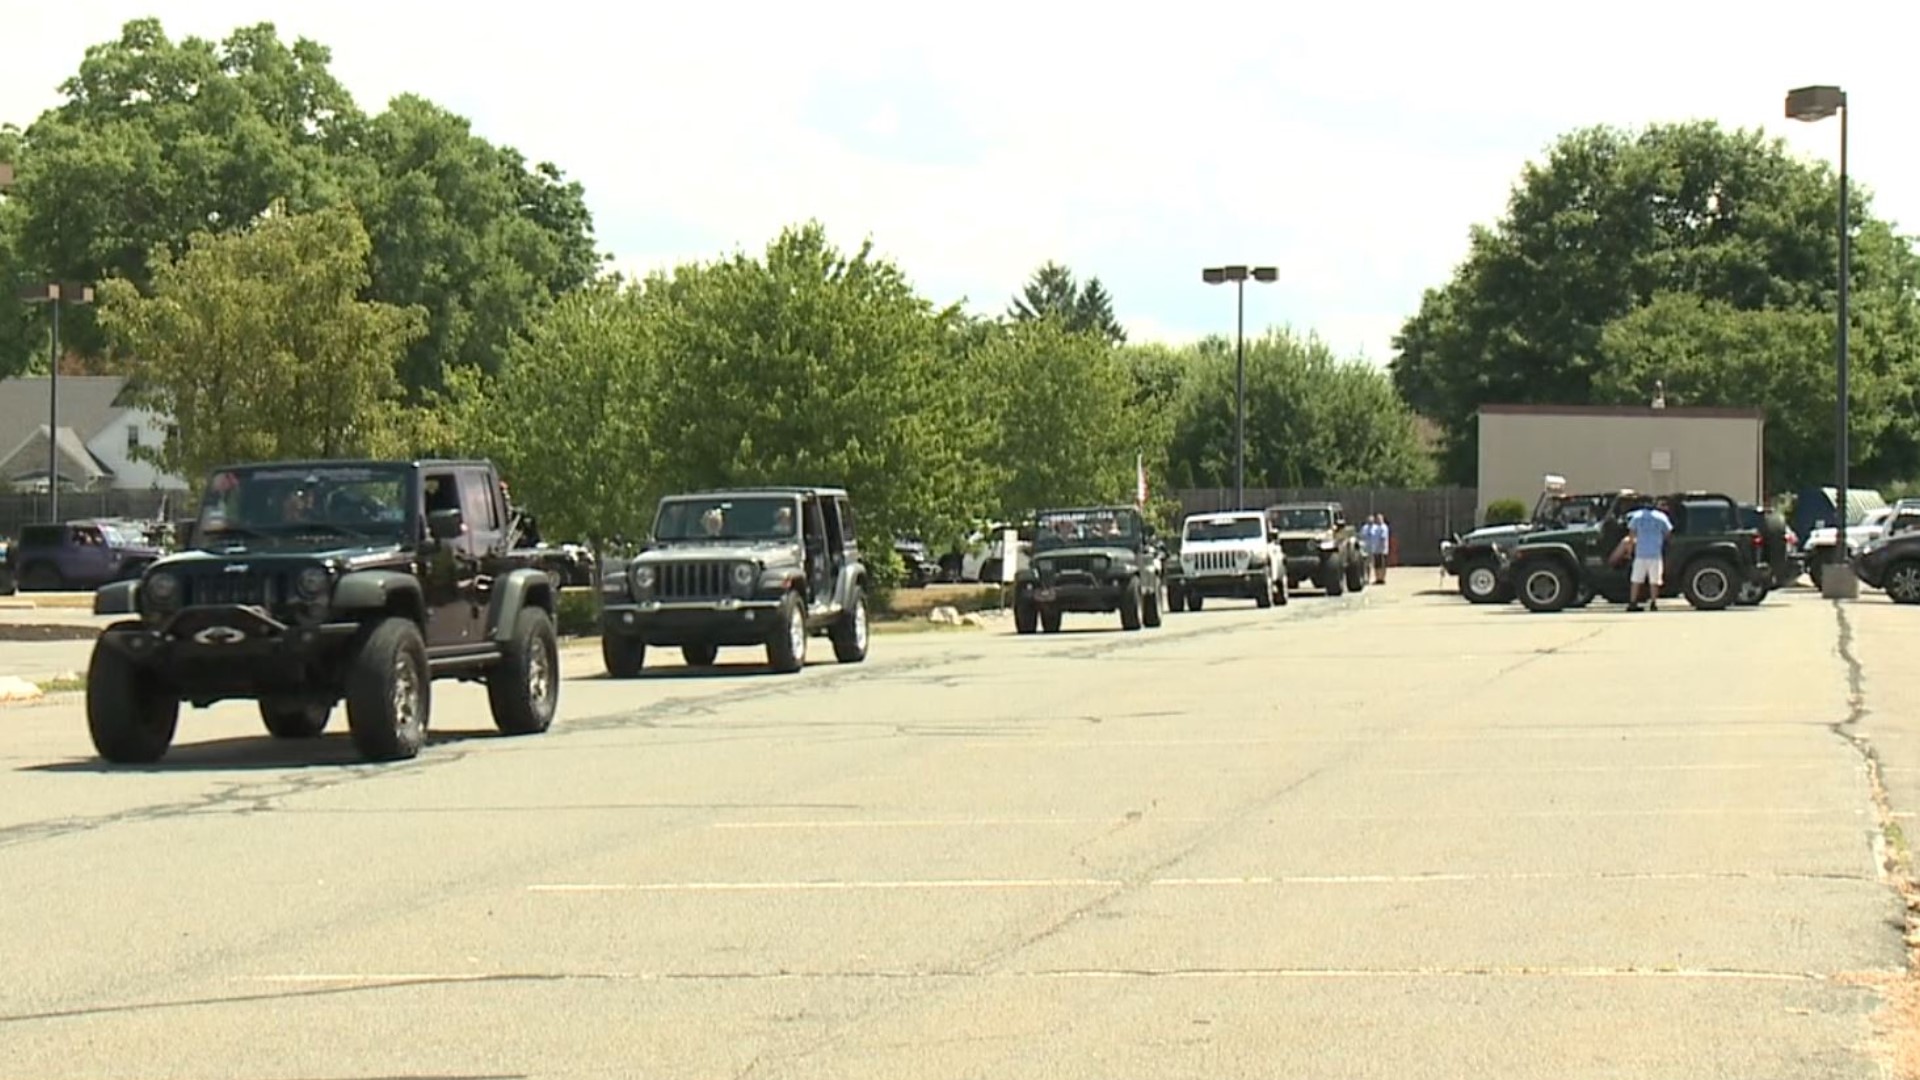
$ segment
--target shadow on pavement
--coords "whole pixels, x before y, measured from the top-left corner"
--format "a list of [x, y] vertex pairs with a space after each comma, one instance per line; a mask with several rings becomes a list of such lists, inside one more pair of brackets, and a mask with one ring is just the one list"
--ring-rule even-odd
[[[147, 765], [119, 765], [92, 758], [23, 766], [19, 771], [63, 774], [84, 773], [145, 773], [286, 770], [380, 764], [365, 761], [354, 747], [341, 718], [335, 720], [342, 728], [315, 739], [281, 740], [264, 734], [176, 744], [161, 761]], [[471, 740], [501, 738], [499, 731], [490, 728], [429, 732], [427, 754], [435, 747], [456, 744]]]

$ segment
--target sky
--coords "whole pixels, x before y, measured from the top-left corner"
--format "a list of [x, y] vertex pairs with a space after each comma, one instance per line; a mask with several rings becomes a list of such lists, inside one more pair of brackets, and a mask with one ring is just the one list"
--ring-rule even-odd
[[1162, 7], [990, 1], [927, 9], [850, 0], [540, 7], [413, 3], [165, 0], [48, 5], [9, 0], [0, 21], [0, 120], [24, 124], [53, 103], [89, 44], [113, 40], [127, 19], [158, 16], [170, 36], [223, 37], [241, 23], [273, 22], [285, 40], [306, 36], [332, 49], [332, 69], [369, 112], [410, 91], [469, 117], [480, 135], [557, 165], [584, 185], [600, 245], [628, 272], [763, 248], [783, 226], [818, 218], [843, 248], [870, 238], [931, 298], [997, 314], [1038, 265], [1052, 259], [1105, 283], [1133, 340], [1179, 342], [1234, 329], [1234, 296], [1201, 280], [1202, 267], [1235, 262], [1279, 267], [1278, 283], [1246, 286], [1248, 332], [1276, 324], [1316, 333], [1341, 352], [1385, 364], [1397, 329], [1464, 256], [1470, 226], [1497, 221], [1522, 167], [1573, 128], [1709, 118], [1778, 135], [1806, 158], [1837, 159], [1839, 126], [1785, 120], [1784, 91], [1816, 82], [1843, 85], [1853, 103], [1849, 172], [1873, 192], [1875, 211], [1920, 234], [1920, 81], [1899, 75], [1920, 37], [1920, 4], [1883, 0], [1846, 4], [1846, 20], [1776, 0], [1628, 0], [1561, 7], [1493, 0], [1320, 3], [1214, 1], [1177, 15]]

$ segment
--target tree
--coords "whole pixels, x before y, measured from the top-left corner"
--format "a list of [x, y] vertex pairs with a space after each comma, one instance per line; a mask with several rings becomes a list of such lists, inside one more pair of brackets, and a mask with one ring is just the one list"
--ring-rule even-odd
[[1060, 321], [1071, 331], [1097, 334], [1112, 344], [1124, 344], [1126, 337], [1115, 316], [1111, 297], [1098, 278], [1090, 278], [1083, 288], [1068, 268], [1050, 261], [1039, 268], [1009, 308], [1008, 318], [1016, 322], [1051, 318]]
[[982, 424], [949, 385], [948, 366], [959, 313], [937, 309], [915, 294], [898, 268], [874, 255], [870, 243], [849, 255], [832, 246], [819, 223], [784, 230], [759, 260], [742, 254], [706, 265], [687, 265], [647, 281], [647, 292], [660, 298], [654, 437], [662, 482], [681, 487], [807, 482], [848, 486], [861, 509], [863, 533], [881, 547], [885, 538], [915, 531], [931, 539], [956, 535], [984, 498], [984, 476], [970, 461]]
[[523, 502], [540, 515], [543, 532], [604, 542], [615, 536], [641, 536], [650, 522], [653, 505], [672, 480], [661, 473], [653, 429], [657, 356], [653, 339], [658, 323], [657, 299], [614, 277], [564, 296], [537, 322], [530, 337], [514, 345], [496, 377], [486, 378], [476, 368], [456, 372], [442, 407], [463, 448], [495, 459]]
[[[1321, 488], [1328, 487], [1418, 487], [1431, 481], [1431, 464], [1418, 435], [1413, 414], [1397, 396], [1386, 374], [1361, 360], [1339, 360], [1323, 341], [1276, 330], [1246, 342], [1246, 479], [1249, 487]], [[1234, 479], [1235, 358], [1229, 341], [1215, 336], [1195, 346], [1173, 426], [1170, 453], [1175, 481], [1185, 486], [1231, 487]]]
[[1074, 331], [1058, 320], [1016, 322], [985, 342], [969, 360], [980, 390], [974, 399], [986, 403], [992, 418], [991, 433], [980, 462], [992, 470], [999, 515], [1018, 515], [1049, 506], [1133, 501], [1135, 455], [1145, 453], [1158, 460], [1164, 445], [1160, 425], [1144, 423], [1126, 361], [1098, 334]]
[[[1825, 169], [1791, 159], [1782, 143], [1755, 132], [1727, 131], [1709, 122], [1652, 126], [1633, 134], [1607, 128], [1582, 129], [1558, 140], [1542, 164], [1527, 166], [1500, 223], [1473, 231], [1468, 255], [1447, 284], [1428, 292], [1395, 341], [1394, 382], [1408, 402], [1446, 429], [1446, 470], [1452, 479], [1467, 481], [1475, 472], [1477, 408], [1484, 403], [1588, 403], [1598, 394], [1625, 394], [1624, 374], [1608, 372], [1621, 354], [1602, 345], [1609, 326], [1667, 294], [1687, 295], [1737, 311], [1833, 312], [1837, 253], [1835, 178]], [[1881, 311], [1885, 325], [1909, 325], [1919, 273], [1911, 248], [1872, 216], [1864, 193], [1851, 211], [1860, 239], [1853, 285], [1864, 309]], [[1759, 405], [1774, 413], [1793, 404], [1757, 399], [1734, 383], [1721, 383], [1733, 399], [1695, 400], [1694, 404]], [[1631, 400], [1649, 400], [1651, 383], [1634, 387]], [[1796, 363], [1829, 364], [1818, 352], [1807, 352]]]
[[220, 462], [305, 457], [410, 454], [418, 448], [420, 418], [400, 404], [396, 364], [423, 330], [423, 312], [358, 299], [368, 282], [370, 242], [360, 222], [345, 208], [294, 216], [275, 209], [243, 233], [196, 233], [178, 259], [162, 248], [150, 254], [151, 288], [145, 295], [133, 282], [116, 278], [103, 284], [99, 305], [101, 323], [126, 364], [135, 402], [172, 419], [173, 430], [151, 459], [168, 471], [196, 480]]
[[[36, 275], [93, 282], [116, 276], [142, 289], [150, 285], [150, 253], [183, 254], [194, 233], [244, 230], [273, 204], [295, 214], [358, 203], [377, 249], [372, 299], [430, 307], [436, 332], [416, 345], [406, 372], [410, 387], [434, 387], [446, 368], [472, 364], [490, 370], [551, 296], [581, 284], [593, 273], [590, 224], [579, 189], [547, 164], [529, 169], [517, 153], [473, 139], [463, 122], [414, 98], [402, 98], [390, 114], [370, 121], [328, 69], [329, 50], [305, 39], [283, 44], [271, 23], [242, 27], [218, 44], [194, 37], [170, 41], [157, 19], [128, 22], [117, 40], [88, 48], [79, 70], [63, 87], [65, 101], [38, 117], [15, 146], [18, 259]], [[82, 309], [62, 332], [79, 352], [96, 352], [103, 344], [90, 312]], [[20, 366], [18, 355], [0, 354], [0, 372]]]

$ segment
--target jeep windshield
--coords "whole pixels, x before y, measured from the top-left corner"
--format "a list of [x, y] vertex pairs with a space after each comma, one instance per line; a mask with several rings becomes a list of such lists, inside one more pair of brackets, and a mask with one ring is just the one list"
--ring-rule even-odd
[[1184, 539], [1187, 543], [1239, 540], [1257, 540], [1263, 538], [1264, 529], [1261, 520], [1254, 518], [1203, 520], [1189, 520], [1186, 524]]
[[1322, 507], [1313, 508], [1287, 508], [1277, 509], [1271, 512], [1271, 520], [1278, 531], [1306, 531], [1315, 532], [1330, 529], [1333, 524], [1332, 510]]
[[1034, 545], [1038, 549], [1084, 546], [1110, 546], [1131, 547], [1140, 533], [1137, 515], [1123, 510], [1074, 510], [1044, 512], [1037, 516]]
[[411, 472], [402, 465], [290, 466], [275, 465], [221, 470], [210, 478], [195, 532], [196, 547], [220, 546], [247, 539], [299, 540], [325, 538], [377, 539], [388, 543], [402, 538], [409, 518]]
[[752, 542], [791, 541], [797, 537], [798, 499], [786, 496], [668, 498], [661, 503], [653, 530], [654, 540], [662, 542]]

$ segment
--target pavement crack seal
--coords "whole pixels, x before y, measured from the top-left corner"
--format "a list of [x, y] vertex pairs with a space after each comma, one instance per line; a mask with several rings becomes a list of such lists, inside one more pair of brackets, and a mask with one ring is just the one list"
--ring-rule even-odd
[[1855, 650], [1855, 631], [1845, 603], [1833, 602], [1837, 630], [1836, 651], [1846, 670], [1846, 705], [1843, 717], [1828, 727], [1860, 756], [1867, 776], [1869, 798], [1874, 811], [1873, 856], [1880, 881], [1892, 888], [1902, 901], [1903, 941], [1907, 951], [1907, 968], [1899, 973], [1865, 972], [1840, 973], [1832, 979], [1836, 984], [1869, 987], [1881, 995], [1882, 1004], [1875, 1017], [1876, 1037], [1867, 1049], [1886, 1063], [1897, 1080], [1920, 1080], [1920, 893], [1913, 876], [1912, 852], [1894, 811], [1879, 752], [1861, 726], [1873, 713], [1867, 705], [1865, 667]]

